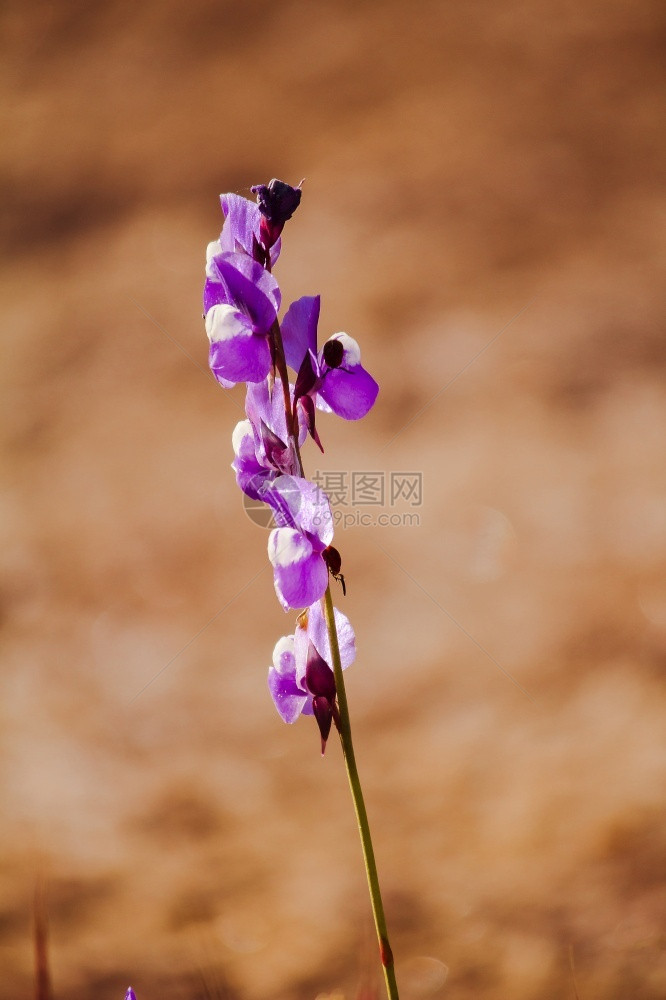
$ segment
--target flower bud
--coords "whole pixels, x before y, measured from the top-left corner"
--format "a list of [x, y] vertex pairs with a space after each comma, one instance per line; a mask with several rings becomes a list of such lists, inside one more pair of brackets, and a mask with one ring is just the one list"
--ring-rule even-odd
[[300, 187], [295, 188], [284, 182], [274, 178], [266, 185], [257, 185], [250, 188], [257, 197], [257, 201], [262, 218], [260, 228], [260, 235], [263, 246], [267, 249], [274, 245], [280, 235], [285, 222], [289, 220], [299, 205], [302, 193]]
[[327, 698], [322, 696], [313, 698], [312, 708], [320, 731], [321, 737], [322, 756], [324, 755], [326, 743], [330, 732], [333, 715], [333, 709], [331, 703]]
[[336, 697], [336, 691], [335, 678], [332, 670], [315, 649], [314, 645], [310, 642], [308, 646], [308, 652], [305, 676], [306, 685], [311, 694], [316, 698], [321, 697], [333, 702]]

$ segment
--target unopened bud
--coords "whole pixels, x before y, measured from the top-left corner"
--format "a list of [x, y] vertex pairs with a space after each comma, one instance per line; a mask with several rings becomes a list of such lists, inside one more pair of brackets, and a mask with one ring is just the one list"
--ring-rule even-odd
[[333, 715], [333, 711], [330, 701], [325, 696], [314, 697], [312, 702], [313, 712], [320, 731], [321, 736], [322, 756], [325, 752], [326, 742], [330, 732]]
[[330, 701], [334, 701], [336, 697], [336, 689], [334, 673], [316, 650], [314, 646], [310, 641], [308, 648], [308, 652], [305, 675], [305, 679], [308, 690], [315, 698], [322, 697]]
[[250, 188], [257, 197], [257, 201], [262, 218], [260, 228], [260, 235], [263, 246], [268, 249], [276, 242], [280, 235], [285, 222], [289, 220], [299, 205], [302, 193], [300, 187], [295, 188], [282, 181], [274, 178], [266, 185], [257, 185]]

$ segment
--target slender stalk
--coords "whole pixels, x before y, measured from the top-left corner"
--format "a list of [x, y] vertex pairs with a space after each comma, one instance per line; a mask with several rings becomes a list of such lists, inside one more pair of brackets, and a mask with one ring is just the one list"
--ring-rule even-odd
[[292, 410], [289, 385], [289, 380], [280, 326], [276, 319], [271, 329], [273, 340], [275, 365], [279, 373], [283, 392], [285, 411], [286, 426], [291, 437], [301, 476], [304, 476], [303, 466], [298, 439], [298, 423]]
[[324, 596], [324, 609], [333, 662], [340, 719], [339, 733], [361, 841], [374, 921], [376, 930], [387, 993], [389, 1000], [398, 1000], [398, 991], [395, 976], [394, 962], [389, 940], [369, 824], [354, 753], [349, 715], [331, 593], [329, 585]]

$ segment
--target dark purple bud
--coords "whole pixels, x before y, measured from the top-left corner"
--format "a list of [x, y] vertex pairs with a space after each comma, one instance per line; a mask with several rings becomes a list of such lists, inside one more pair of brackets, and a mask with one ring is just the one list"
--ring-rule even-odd
[[331, 574], [336, 577], [340, 574], [341, 566], [341, 556], [338, 550], [334, 546], [329, 546], [321, 553]]
[[284, 182], [274, 178], [266, 185], [257, 185], [250, 188], [257, 197], [257, 201], [261, 214], [271, 223], [282, 226], [290, 219], [300, 203], [302, 192], [299, 186], [295, 188]]
[[344, 349], [343, 345], [339, 339], [330, 339], [325, 344], [323, 350], [323, 357], [325, 362], [330, 369], [338, 369], [342, 363], [344, 353]]
[[315, 649], [314, 645], [310, 642], [308, 646], [308, 652], [305, 675], [306, 686], [313, 696], [325, 698], [332, 702], [336, 697], [336, 691], [335, 678], [332, 670]]
[[274, 178], [266, 185], [257, 185], [250, 188], [257, 196], [257, 201], [262, 218], [260, 225], [260, 236], [261, 242], [266, 250], [273, 246], [279, 237], [286, 221], [290, 219], [298, 206], [301, 198], [301, 189], [292, 187], [284, 182]]
[[130, 987], [129, 987], [126, 993], [126, 995], [125, 1000], [136, 1000], [136, 997], [134, 992], [132, 988]]
[[327, 740], [330, 732], [333, 715], [332, 705], [327, 698], [322, 696], [313, 698], [313, 712], [319, 728], [321, 736], [322, 757], [324, 755]]

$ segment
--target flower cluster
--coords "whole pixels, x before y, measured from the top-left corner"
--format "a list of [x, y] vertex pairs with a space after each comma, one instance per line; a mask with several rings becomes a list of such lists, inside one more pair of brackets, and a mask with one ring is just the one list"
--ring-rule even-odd
[[[282, 229], [300, 204], [301, 190], [276, 179], [253, 188], [257, 204], [233, 193], [220, 196], [225, 219], [220, 238], [208, 246], [203, 300], [211, 372], [225, 389], [246, 382], [245, 420], [238, 423], [233, 433], [234, 469], [239, 487], [247, 496], [270, 505], [277, 527], [269, 533], [268, 548], [277, 596], [285, 611], [302, 609], [294, 634], [277, 641], [267, 683], [282, 720], [292, 723], [302, 714], [313, 714], [319, 726], [323, 753], [332, 722], [339, 723], [330, 643], [320, 602], [327, 589], [330, 575], [342, 581], [340, 553], [333, 546], [333, 523], [328, 497], [304, 476], [301, 449], [309, 435], [323, 452], [316, 421], [317, 411], [332, 412], [348, 420], [360, 419], [374, 406], [378, 385], [362, 365], [359, 344], [344, 332], [335, 333], [318, 349], [319, 296], [305, 296], [290, 304], [280, 321], [281, 291], [272, 271], [280, 255]], [[355, 655], [354, 632], [346, 616], [334, 610], [342, 667], [350, 665]]]

